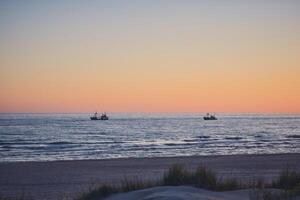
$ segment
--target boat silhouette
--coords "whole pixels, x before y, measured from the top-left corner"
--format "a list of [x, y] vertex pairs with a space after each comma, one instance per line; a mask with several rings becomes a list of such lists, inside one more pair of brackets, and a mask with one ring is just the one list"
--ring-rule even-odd
[[215, 116], [208, 113], [207, 112], [206, 116], [203, 117], [204, 120], [217, 120], [217, 118]]
[[98, 114], [96, 111], [93, 116], [90, 117], [91, 120], [108, 120], [109, 119], [106, 113], [101, 113], [103, 114], [99, 117], [98, 118]]

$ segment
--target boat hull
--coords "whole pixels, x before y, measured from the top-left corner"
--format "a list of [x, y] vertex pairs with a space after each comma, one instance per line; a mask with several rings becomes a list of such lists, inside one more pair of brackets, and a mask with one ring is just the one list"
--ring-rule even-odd
[[217, 120], [217, 118], [215, 117], [203, 117], [204, 120]]
[[100, 117], [102, 118], [94, 117], [90, 117], [91, 120], [108, 120], [108, 117], [104, 118]]

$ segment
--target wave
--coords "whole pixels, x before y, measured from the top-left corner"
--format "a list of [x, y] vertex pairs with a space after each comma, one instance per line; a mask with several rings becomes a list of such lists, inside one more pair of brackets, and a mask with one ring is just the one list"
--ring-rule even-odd
[[289, 138], [300, 139], [300, 135], [288, 135], [285, 137]]
[[58, 142], [51, 142], [46, 144], [55, 145], [64, 145], [73, 144], [75, 143], [65, 141], [62, 141]]
[[198, 142], [200, 140], [196, 139], [185, 139], [182, 141], [187, 142]]
[[240, 140], [244, 138], [237, 136], [233, 136], [231, 137], [225, 137], [226, 140]]
[[197, 143], [167, 143], [163, 145], [170, 146], [183, 146], [194, 145]]
[[262, 135], [254, 135], [255, 138], [261, 138], [265, 136]]
[[210, 136], [202, 135], [197, 137], [201, 139], [206, 139], [210, 138]]
[[22, 146], [18, 148], [33, 150], [52, 150], [52, 151], [64, 149], [70, 149], [75, 148], [83, 146], [79, 144], [70, 144], [54, 145], [49, 145], [50, 143], [46, 144], [43, 144], [39, 146]]
[[129, 142], [123, 141], [104, 141], [100, 142], [102, 141], [98, 142], [97, 141], [93, 142], [95, 141], [91, 142], [83, 142], [77, 141], [79, 142], [55, 142], [47, 143], [45, 144], [60, 145], [70, 145], [74, 144], [87, 145], [92, 145], [107, 144], [120, 144], [127, 143]]
[[0, 141], [0, 145], [32, 145], [41, 144], [38, 142], [33, 142], [27, 141], [29, 142], [25, 141], [19, 142], [15, 141], [11, 141], [5, 142]]

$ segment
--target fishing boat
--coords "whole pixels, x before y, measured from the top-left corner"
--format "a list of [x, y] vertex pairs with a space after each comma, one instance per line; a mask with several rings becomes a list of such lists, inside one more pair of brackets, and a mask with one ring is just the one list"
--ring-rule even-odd
[[215, 116], [208, 113], [207, 112], [206, 116], [203, 117], [204, 120], [217, 120], [217, 118]]
[[98, 118], [98, 114], [96, 111], [93, 116], [90, 117], [91, 120], [108, 120], [109, 119], [106, 113], [101, 113], [103, 114], [99, 117]]

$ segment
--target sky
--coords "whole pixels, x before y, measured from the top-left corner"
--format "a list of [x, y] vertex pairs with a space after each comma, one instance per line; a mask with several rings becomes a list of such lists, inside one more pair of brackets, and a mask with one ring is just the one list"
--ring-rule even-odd
[[12, 0], [0, 0], [0, 112], [92, 112], [96, 110], [110, 112], [245, 112], [300, 113], [300, 1], [294, 0], [180, 0], [147, 1], [141, 0], [88, 1], [66, 0], [40, 1], [36, 0], [21, 1]]

